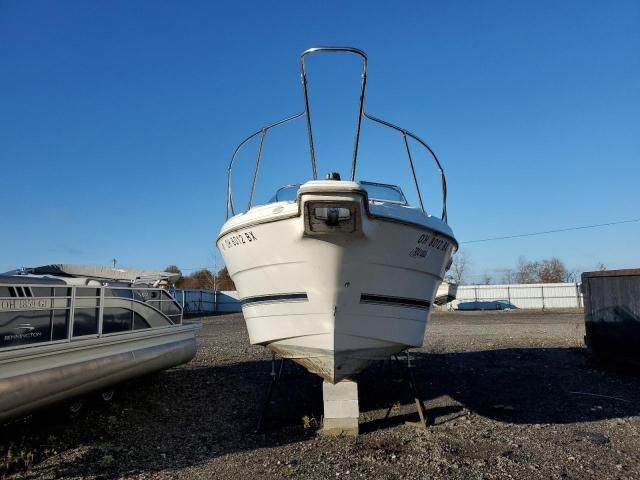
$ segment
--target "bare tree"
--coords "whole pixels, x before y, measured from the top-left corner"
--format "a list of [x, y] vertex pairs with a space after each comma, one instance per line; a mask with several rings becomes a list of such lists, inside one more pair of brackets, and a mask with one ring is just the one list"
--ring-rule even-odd
[[481, 280], [482, 284], [486, 285], [490, 285], [492, 282], [492, 276], [487, 272], [486, 271], [483, 275]]
[[231, 278], [225, 265], [221, 270], [216, 273], [216, 280], [217, 286], [216, 284], [217, 289], [223, 291], [236, 290], [235, 284]]
[[516, 272], [512, 269], [506, 268], [503, 272], [502, 278], [502, 282], [506, 284], [511, 284], [516, 283]]
[[[225, 291], [237, 289], [230, 277], [226, 267], [224, 267], [214, 274], [211, 270], [205, 268], [195, 271], [187, 276], [181, 276], [176, 283], [177, 288], [192, 289], [204, 289], [211, 290], [215, 289]], [[181, 273], [179, 268], [172, 266], [167, 267], [165, 271], [173, 273]]]
[[525, 257], [521, 256], [518, 261], [518, 264], [516, 272], [516, 277], [515, 279], [517, 283], [525, 284], [532, 283], [538, 283], [539, 279], [540, 263], [527, 261]]
[[470, 263], [470, 259], [468, 254], [466, 251], [460, 250], [454, 256], [452, 265], [447, 276], [447, 280], [458, 284], [463, 284], [465, 281], [465, 274], [468, 273], [468, 268]]
[[174, 283], [176, 287], [180, 288], [183, 280], [184, 278], [182, 272], [178, 266], [174, 265], [170, 265], [166, 267], [164, 271], [170, 273], [178, 274], [179, 276], [177, 280]]
[[560, 283], [566, 280], [567, 270], [562, 261], [555, 257], [540, 262], [540, 267], [538, 275], [538, 279], [540, 283]]
[[568, 282], [575, 283], [579, 281], [581, 273], [580, 270], [576, 269], [570, 269], [572, 270], [567, 270], [565, 274], [564, 282]]
[[596, 270], [599, 271], [603, 271], [607, 270], [607, 267], [601, 262], [599, 262], [596, 266]]
[[556, 257], [539, 261], [527, 261], [524, 257], [520, 257], [515, 277], [516, 283], [558, 283], [570, 281], [575, 281], [578, 275], [577, 270], [569, 271], [561, 260]]
[[181, 283], [181, 288], [198, 289], [213, 289], [215, 285], [214, 276], [209, 269], [202, 269], [194, 272], [187, 277], [185, 277]]
[[173, 273], [182, 274], [180, 268], [175, 265], [170, 265], [166, 267], [164, 271], [166, 272]]

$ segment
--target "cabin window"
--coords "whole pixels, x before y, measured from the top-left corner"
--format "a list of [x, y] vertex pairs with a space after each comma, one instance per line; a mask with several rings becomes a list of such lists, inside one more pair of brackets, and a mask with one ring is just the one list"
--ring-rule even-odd
[[103, 322], [102, 333], [105, 334], [129, 331], [133, 329], [133, 311], [122, 308], [110, 307], [104, 309], [103, 316]]
[[18, 310], [12, 311], [0, 312], [0, 347], [4, 347], [28, 345], [43, 342], [50, 341], [51, 333], [51, 322], [49, 310], [34, 311]]
[[74, 312], [73, 335], [75, 337], [87, 335], [94, 335], [98, 333], [98, 308], [76, 308]]

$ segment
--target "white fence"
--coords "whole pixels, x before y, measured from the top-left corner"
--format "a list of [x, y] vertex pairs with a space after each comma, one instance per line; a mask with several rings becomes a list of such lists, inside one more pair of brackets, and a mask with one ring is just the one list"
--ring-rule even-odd
[[[456, 300], [442, 306], [439, 310], [455, 310], [462, 304], [473, 307], [469, 302], [481, 302], [477, 308], [492, 309], [491, 303], [498, 300], [507, 302], [520, 309], [562, 309], [583, 308], [583, 300], [579, 283], [550, 283], [546, 284], [477, 285], [462, 285], [458, 287]], [[190, 314], [234, 313], [242, 311], [237, 291], [189, 290], [177, 290], [172, 292], [178, 301], [182, 302], [184, 293], [184, 314]]]
[[229, 313], [240, 312], [241, 308], [237, 292], [235, 291], [220, 291], [196, 289], [173, 289], [171, 292], [179, 303], [183, 304], [184, 314], [191, 315], [200, 314]]
[[579, 283], [548, 283], [546, 284], [522, 284], [500, 285], [459, 285], [457, 292], [456, 300], [446, 305], [444, 309], [457, 309], [461, 303], [472, 302], [490, 302], [498, 300], [504, 300], [520, 309], [532, 309], [583, 308], [583, 300]]

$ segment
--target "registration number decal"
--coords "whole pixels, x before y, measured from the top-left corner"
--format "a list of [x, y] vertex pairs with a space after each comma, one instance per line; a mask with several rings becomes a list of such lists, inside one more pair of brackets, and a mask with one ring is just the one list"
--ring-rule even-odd
[[246, 245], [250, 243], [258, 241], [258, 239], [252, 231], [243, 232], [231, 235], [220, 242], [223, 250], [226, 250], [235, 247]]
[[421, 234], [417, 241], [417, 245], [408, 253], [411, 258], [426, 258], [430, 250], [434, 250], [444, 252], [450, 247], [450, 242], [434, 235], [424, 234]]
[[0, 310], [29, 310], [39, 308], [53, 308], [53, 300], [45, 298], [28, 298], [24, 299], [20, 298], [16, 299], [11, 299], [5, 298], [0, 301]]

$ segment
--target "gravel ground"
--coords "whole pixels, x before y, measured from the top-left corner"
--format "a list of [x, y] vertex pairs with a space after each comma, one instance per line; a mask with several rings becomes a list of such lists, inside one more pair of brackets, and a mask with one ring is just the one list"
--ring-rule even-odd
[[[414, 350], [415, 375], [426, 402], [431, 425], [426, 432], [403, 424], [417, 415], [398, 364], [372, 367], [359, 378], [362, 435], [356, 438], [326, 438], [316, 433], [322, 412], [320, 380], [292, 363], [285, 363], [281, 385], [268, 412], [264, 432], [255, 431], [271, 368], [270, 355], [262, 348], [249, 345], [241, 314], [203, 318], [198, 355], [190, 364], [122, 385], [111, 404], [96, 404], [81, 416], [70, 419], [58, 410], [49, 410], [0, 428], [0, 478], [303, 478], [307, 479], [346, 478], [640, 478], [640, 376], [633, 371], [605, 368], [593, 363], [583, 345], [583, 321], [581, 313], [463, 312], [434, 314], [424, 348]], [[389, 406], [392, 414], [384, 419]]]

